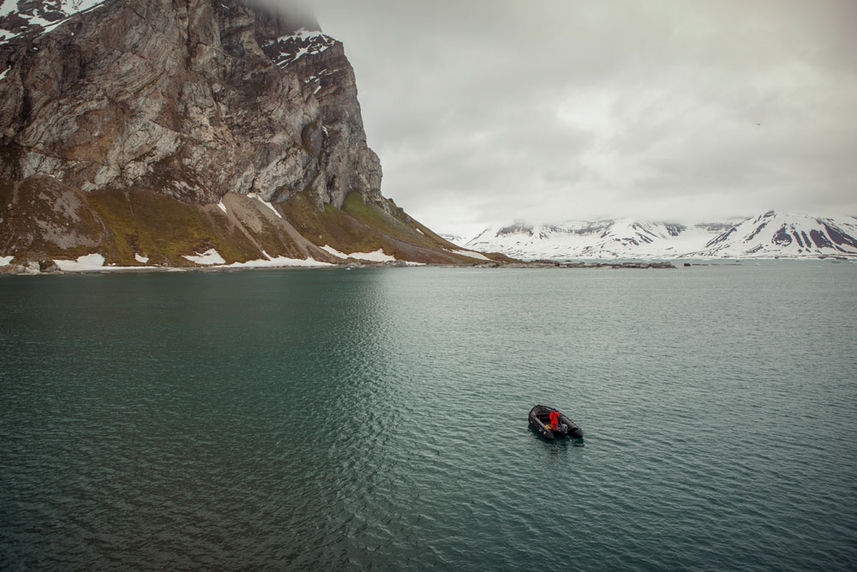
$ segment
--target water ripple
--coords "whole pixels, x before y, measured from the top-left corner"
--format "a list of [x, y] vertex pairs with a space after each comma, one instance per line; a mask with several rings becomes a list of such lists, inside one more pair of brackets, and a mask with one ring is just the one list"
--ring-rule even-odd
[[[667, 273], [436, 270], [282, 272], [188, 276], [63, 277], [36, 281], [0, 280], [0, 349], [12, 358], [0, 372], [0, 481], [0, 569], [459, 569], [850, 569], [857, 565], [857, 488], [855, 322], [856, 276], [824, 286], [802, 265], [726, 267]], [[526, 426], [526, 411], [536, 402], [557, 403], [567, 409], [587, 434], [584, 442], [545, 442]]]

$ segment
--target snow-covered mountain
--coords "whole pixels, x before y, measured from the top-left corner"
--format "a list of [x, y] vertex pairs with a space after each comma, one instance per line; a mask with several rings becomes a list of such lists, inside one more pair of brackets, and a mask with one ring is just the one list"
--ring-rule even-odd
[[796, 258], [836, 256], [857, 258], [857, 217], [821, 218], [798, 214], [782, 214], [770, 211], [762, 215], [742, 221], [706, 244], [704, 248], [692, 254], [697, 256], [727, 258]]
[[663, 259], [693, 257], [752, 258], [857, 257], [857, 219], [852, 217], [822, 218], [793, 214], [780, 214], [772, 211], [750, 219], [688, 225], [665, 223], [639, 222], [630, 219], [570, 222], [558, 225], [516, 225], [488, 228], [465, 244], [466, 248], [487, 252], [499, 252], [520, 259]]
[[472, 235], [468, 236], [464, 236], [460, 234], [450, 233], [439, 233], [439, 236], [445, 240], [455, 245], [462, 247], [466, 245], [470, 239]]
[[552, 259], [675, 258], [687, 252], [701, 249], [707, 242], [715, 238], [729, 226], [721, 223], [686, 226], [678, 224], [637, 222], [631, 219], [590, 221], [576, 221], [555, 225], [534, 225], [515, 224], [510, 226], [488, 228], [465, 244], [467, 248], [489, 252], [501, 252], [512, 257], [524, 259]]

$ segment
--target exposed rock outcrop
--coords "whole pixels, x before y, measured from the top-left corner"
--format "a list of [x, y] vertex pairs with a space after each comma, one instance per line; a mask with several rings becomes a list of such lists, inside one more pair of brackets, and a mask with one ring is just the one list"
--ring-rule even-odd
[[341, 206], [347, 192], [357, 191], [366, 196], [379, 197], [381, 177], [379, 160], [366, 144], [352, 70], [340, 43], [314, 30], [297, 29], [286, 17], [243, 2], [200, 0], [179, 3], [168, 0], [112, 0], [75, 17], [45, 34], [32, 30], [8, 41], [3, 53], [7, 73], [0, 85], [0, 144], [15, 149], [14, 160], [3, 161], [6, 175], [21, 178], [48, 176], [85, 191], [136, 188], [165, 193], [190, 202], [215, 203], [226, 193], [257, 193], [267, 200], [278, 200], [310, 188], [319, 202]]

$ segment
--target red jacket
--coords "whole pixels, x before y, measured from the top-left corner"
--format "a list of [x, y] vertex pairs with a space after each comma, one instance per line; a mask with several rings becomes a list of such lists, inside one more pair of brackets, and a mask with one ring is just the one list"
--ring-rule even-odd
[[552, 430], [553, 429], [554, 430], [558, 429], [558, 423], [560, 414], [556, 411], [551, 411], [549, 415]]

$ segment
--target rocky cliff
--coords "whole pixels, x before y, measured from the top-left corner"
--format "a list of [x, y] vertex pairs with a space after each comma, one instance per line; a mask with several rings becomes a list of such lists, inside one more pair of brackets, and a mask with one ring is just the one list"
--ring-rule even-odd
[[389, 257], [420, 262], [472, 262], [381, 195], [381, 163], [366, 143], [353, 71], [340, 42], [322, 33], [312, 16], [279, 12], [250, 0], [3, 0], [0, 19], [0, 255], [21, 262], [39, 260], [49, 268], [51, 260], [99, 253], [109, 264], [193, 266], [193, 255], [214, 250], [226, 263], [282, 257], [340, 262], [344, 253], [381, 250]]

